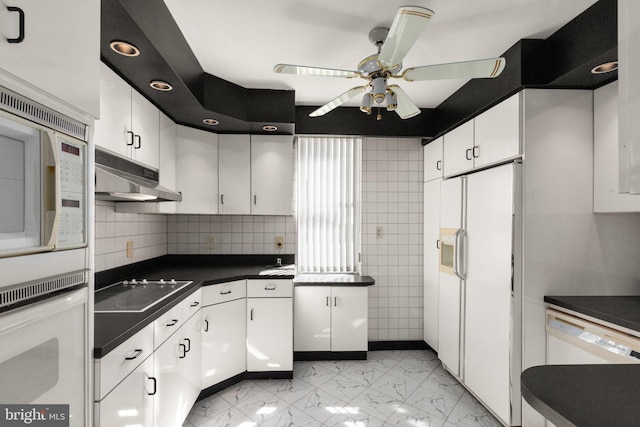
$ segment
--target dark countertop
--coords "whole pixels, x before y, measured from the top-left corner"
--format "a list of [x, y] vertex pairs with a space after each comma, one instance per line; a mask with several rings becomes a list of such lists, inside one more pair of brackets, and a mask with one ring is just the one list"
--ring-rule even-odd
[[[193, 283], [142, 313], [95, 313], [94, 318], [94, 358], [102, 358], [119, 345], [166, 312], [177, 303], [183, 300], [202, 286], [244, 279], [294, 279], [295, 275], [260, 275], [259, 273], [272, 267], [269, 263], [275, 261], [275, 256], [218, 256], [181, 256], [171, 255], [103, 272], [96, 273], [96, 289], [123, 280], [132, 278], [154, 280], [164, 279], [189, 280]], [[374, 280], [369, 276], [341, 275], [342, 280], [338, 281], [339, 277], [333, 282], [318, 281], [318, 276], [312, 281], [297, 282], [296, 284], [313, 285], [326, 285], [337, 283], [353, 286], [369, 286], [374, 284]], [[283, 255], [283, 264], [293, 263], [293, 256]], [[302, 278], [310, 275], [301, 275]]]
[[628, 328], [634, 331], [640, 332], [640, 296], [544, 296], [545, 302], [608, 322]]
[[338, 285], [353, 286], [371, 286], [375, 284], [373, 277], [350, 274], [313, 274], [300, 274], [295, 277], [294, 284], [296, 286], [304, 285], [305, 286], [326, 286], [340, 284]]
[[559, 427], [569, 426], [590, 427], [619, 427], [640, 425], [640, 365], [613, 365], [552, 365], [531, 367], [523, 372], [521, 378], [522, 395], [529, 404], [547, 419]]

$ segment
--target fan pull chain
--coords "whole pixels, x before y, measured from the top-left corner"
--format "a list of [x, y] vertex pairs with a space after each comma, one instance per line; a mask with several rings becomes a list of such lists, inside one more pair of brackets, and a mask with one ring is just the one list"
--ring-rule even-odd
[[376, 118], [379, 122], [382, 118], [382, 117], [380, 113], [380, 106], [378, 106], [378, 113]]

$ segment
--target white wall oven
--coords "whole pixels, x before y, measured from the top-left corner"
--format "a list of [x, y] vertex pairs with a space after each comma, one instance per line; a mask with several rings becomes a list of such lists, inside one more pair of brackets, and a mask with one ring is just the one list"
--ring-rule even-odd
[[91, 321], [89, 286], [88, 215], [91, 168], [88, 160], [87, 125], [0, 86], [0, 425], [35, 416], [46, 416], [48, 421], [61, 421], [56, 425], [81, 426], [89, 425]]

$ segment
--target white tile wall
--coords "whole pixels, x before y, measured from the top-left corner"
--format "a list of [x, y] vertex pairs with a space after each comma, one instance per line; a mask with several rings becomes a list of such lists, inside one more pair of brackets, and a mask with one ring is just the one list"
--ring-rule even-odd
[[[363, 153], [362, 266], [363, 274], [372, 276], [377, 283], [369, 289], [369, 341], [422, 340], [423, 246], [423, 149], [420, 139], [382, 138], [365, 138], [363, 142]], [[376, 227], [382, 227], [382, 236], [376, 237]]]
[[[115, 213], [115, 202], [96, 201], [95, 208], [95, 271], [101, 271], [167, 254], [167, 215], [133, 214]], [[126, 241], [133, 241], [133, 257], [129, 258], [126, 255]]]

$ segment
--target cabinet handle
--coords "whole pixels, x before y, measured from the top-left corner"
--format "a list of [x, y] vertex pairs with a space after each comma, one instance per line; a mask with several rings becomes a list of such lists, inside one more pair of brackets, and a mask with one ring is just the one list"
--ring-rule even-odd
[[182, 348], [183, 352], [183, 354], [178, 358], [182, 359], [186, 357], [187, 350], [186, 349], [186, 345], [181, 343], [180, 345], [179, 343], [179, 347]]
[[328, 295], [326, 298], [326, 306], [329, 307], [330, 305], [330, 301], [329, 303], [330, 298]]
[[21, 8], [13, 6], [7, 6], [7, 10], [10, 12], [17, 12], [19, 16], [19, 34], [17, 38], [7, 38], [7, 43], [20, 43], [24, 40], [25, 36], [25, 16], [24, 12]]
[[337, 297], [334, 297], [334, 306], [337, 307]]
[[131, 356], [125, 357], [125, 360], [133, 360], [140, 356], [143, 352], [143, 350], [141, 349], [136, 349], [133, 355]]
[[173, 326], [177, 324], [178, 323], [178, 319], [173, 319], [168, 323], [165, 325], [168, 327]]
[[224, 204], [224, 196], [225, 195], [221, 194], [221, 204]]
[[191, 304], [190, 303], [190, 307], [196, 307], [201, 303], [197, 301], [196, 301], [194, 302]]
[[133, 136], [138, 139], [138, 143], [137, 146], [134, 146], [134, 149], [140, 149], [141, 147], [141, 136], [137, 134]]
[[253, 321], [253, 314], [254, 310], [253, 307], [250, 311], [250, 320]]
[[127, 142], [127, 146], [133, 146], [134, 144], [134, 140], [135, 134], [131, 131], [127, 131], [127, 135], [130, 135], [130, 142]]
[[258, 204], [257, 203], [257, 195], [254, 195], [254, 205]]
[[436, 248], [439, 249], [440, 249], [440, 240], [438, 240], [440, 239], [436, 240]]
[[441, 169], [442, 171], [442, 161], [440, 160], [439, 159], [436, 163], [436, 169], [440, 171]]
[[184, 338], [184, 341], [188, 342], [187, 343], [187, 347], [185, 352], [190, 352], [191, 350], [191, 340], [188, 338]]
[[155, 395], [157, 392], [157, 378], [153, 377], [151, 377], [147, 378], [153, 381], [153, 392], [149, 393], [148, 391], [148, 395]]
[[472, 156], [471, 158], [472, 153], [472, 149], [471, 148], [466, 150], [465, 155], [466, 160], [472, 160]]
[[472, 153], [474, 158], [478, 158], [479, 156], [479, 146], [474, 146], [472, 150]]
[[273, 284], [269, 285], [265, 285], [265, 290], [270, 290], [268, 291], [275, 290], [277, 286], [278, 285]]
[[232, 291], [230, 290], [226, 291], [222, 291], [221, 290], [220, 295], [227, 295], [232, 293]]
[[209, 323], [207, 319], [204, 320], [205, 324], [205, 328], [204, 331], [207, 332], [209, 331]]

